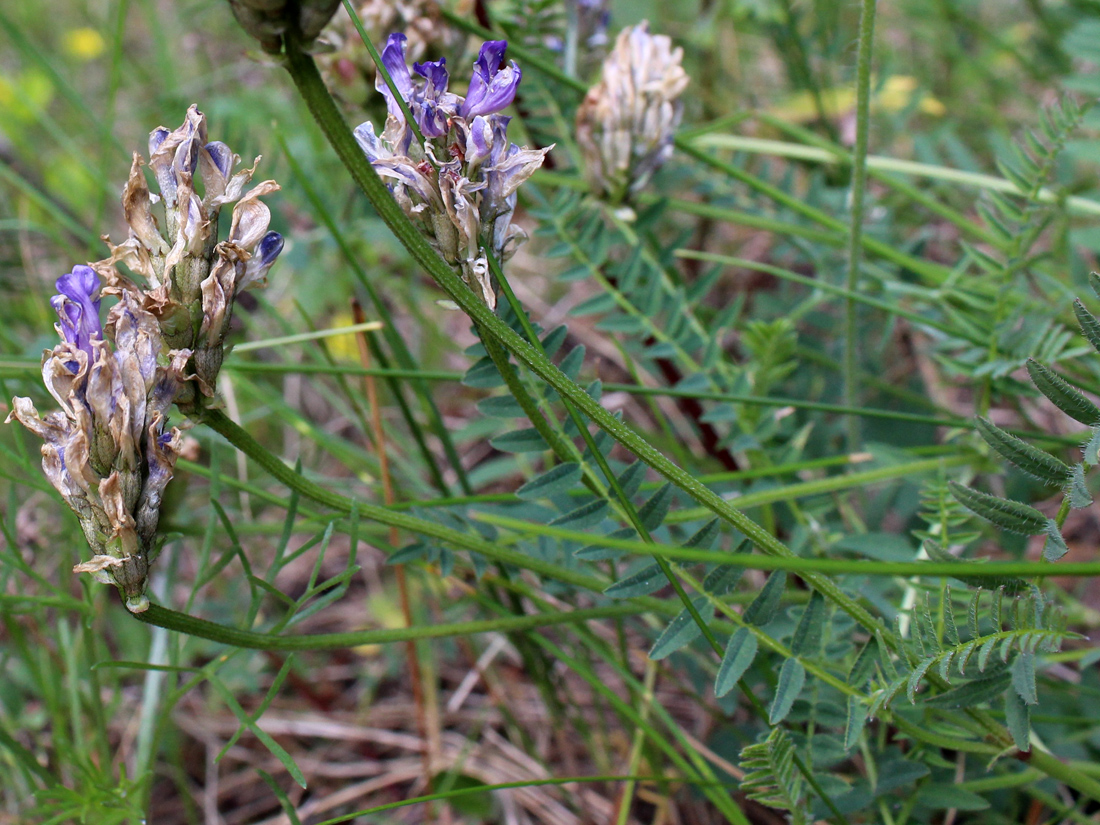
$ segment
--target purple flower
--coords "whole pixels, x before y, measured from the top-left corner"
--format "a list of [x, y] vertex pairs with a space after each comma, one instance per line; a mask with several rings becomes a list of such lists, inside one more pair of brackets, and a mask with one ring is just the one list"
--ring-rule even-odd
[[92, 339], [102, 340], [103, 330], [99, 314], [101, 300], [96, 296], [100, 285], [99, 278], [91, 267], [84, 265], [76, 265], [71, 272], [57, 279], [56, 286], [59, 293], [51, 298], [51, 305], [57, 313], [60, 321], [59, 330], [64, 340], [75, 345], [89, 355], [89, 362], [94, 359]]
[[240, 280], [239, 288], [241, 289], [254, 282], [263, 280], [284, 247], [284, 237], [276, 231], [268, 231], [259, 242], [252, 256], [245, 266], [245, 271]]
[[150, 132], [149, 143], [149, 155], [152, 156], [160, 147], [163, 142], [170, 135], [170, 130], [164, 127], [159, 127]]
[[231, 174], [234, 161], [234, 154], [224, 142], [219, 141], [215, 141], [206, 144], [204, 148], [222, 177], [228, 179]]
[[[388, 38], [386, 45], [382, 53], [382, 63], [402, 98], [409, 100], [413, 92], [413, 82], [405, 58], [407, 39], [405, 35], [400, 33], [391, 33]], [[376, 80], [376, 87], [386, 97], [388, 112], [396, 117], [403, 119], [401, 109], [380, 72]]]
[[416, 95], [418, 104], [413, 107], [417, 111], [417, 123], [423, 136], [428, 138], [443, 137], [448, 131], [448, 116], [444, 108], [444, 97], [451, 98], [455, 96], [446, 94], [449, 78], [444, 57], [439, 60], [413, 64], [414, 71], [428, 81], [421, 94]]
[[521, 71], [514, 61], [510, 66], [500, 68], [507, 41], [487, 41], [481, 48], [474, 70], [466, 98], [459, 110], [461, 116], [468, 119], [475, 116], [496, 113], [511, 105], [521, 78]]
[[414, 63], [413, 68], [416, 73], [427, 79], [428, 83], [425, 92], [426, 97], [437, 99], [439, 94], [446, 91], [449, 83], [449, 74], [446, 68], [446, 59], [442, 58], [437, 61], [426, 61], [422, 63]]

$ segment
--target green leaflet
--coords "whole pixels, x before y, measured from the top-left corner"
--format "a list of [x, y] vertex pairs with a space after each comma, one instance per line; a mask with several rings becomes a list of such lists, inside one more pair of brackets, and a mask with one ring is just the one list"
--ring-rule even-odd
[[743, 620], [748, 624], [759, 626], [765, 625], [774, 618], [779, 606], [786, 580], [786, 571], [779, 570], [771, 573], [757, 597], [746, 610], [743, 615]]
[[1002, 692], [1009, 681], [1009, 674], [1002, 670], [996, 674], [964, 683], [923, 701], [923, 706], [953, 709], [964, 709], [971, 708], [989, 701]]
[[1070, 505], [1075, 509], [1080, 509], [1091, 506], [1094, 498], [1088, 488], [1085, 478], [1083, 465], [1078, 464], [1073, 467], [1073, 473], [1069, 490]]
[[1074, 311], [1082, 332], [1093, 348], [1100, 352], [1100, 321], [1090, 312], [1085, 307], [1079, 299], [1075, 299], [1073, 303]]
[[1021, 652], [1015, 658], [1010, 668], [1012, 685], [1014, 690], [1026, 705], [1038, 705], [1034, 654], [1029, 652]]
[[975, 811], [988, 809], [991, 805], [984, 797], [972, 792], [948, 783], [931, 783], [922, 786], [917, 795], [918, 800], [922, 805], [936, 810], [953, 809], [964, 811]]
[[525, 428], [505, 433], [490, 440], [490, 445], [503, 452], [516, 453], [541, 452], [548, 450], [549, 446], [535, 428]]
[[669, 584], [668, 579], [657, 564], [652, 564], [633, 574], [612, 584], [604, 590], [605, 595], [617, 598], [631, 598], [637, 596], [648, 595]]
[[567, 492], [581, 479], [582, 469], [578, 463], [568, 462], [556, 466], [529, 481], [516, 490], [516, 496], [522, 499], [535, 499], [548, 497]]
[[781, 668], [774, 698], [769, 710], [769, 724], [776, 725], [783, 721], [789, 713], [795, 701], [798, 697], [805, 683], [805, 669], [801, 662], [794, 657], [786, 660]]
[[[649, 654], [650, 659], [660, 660], [690, 643], [701, 634], [702, 630], [685, 607], [670, 623], [665, 629], [655, 643]], [[714, 609], [709, 599], [704, 596], [693, 598], [693, 603], [703, 620], [707, 622], [712, 618]]]
[[609, 505], [606, 500], [600, 499], [578, 507], [553, 519], [549, 524], [576, 530], [580, 530], [597, 525], [605, 518], [609, 510]]
[[1004, 431], [983, 417], [977, 417], [977, 430], [984, 440], [1000, 455], [1030, 475], [1053, 486], [1064, 486], [1072, 475], [1072, 468], [1057, 458]]
[[796, 656], [808, 655], [812, 656], [818, 653], [821, 644], [825, 622], [826, 606], [824, 599], [819, 592], [814, 591], [808, 604], [804, 610], [792, 638], [791, 651]]
[[844, 738], [844, 746], [847, 751], [855, 746], [866, 724], [869, 713], [869, 707], [858, 696], [849, 696], [847, 703], [847, 717]]
[[1043, 558], [1053, 563], [1068, 553], [1069, 549], [1056, 522], [1052, 519], [1049, 519], [1045, 530], [1047, 537], [1043, 551]]
[[487, 389], [497, 388], [504, 385], [504, 381], [492, 360], [486, 356], [477, 361], [471, 366], [462, 379], [463, 384], [472, 388]]
[[647, 530], [653, 531], [660, 527], [668, 513], [672, 502], [674, 488], [670, 483], [666, 483], [653, 494], [638, 510], [638, 515], [642, 525]]
[[717, 674], [715, 684], [715, 697], [723, 697], [730, 692], [751, 665], [758, 651], [758, 644], [756, 638], [748, 628], [741, 627], [731, 636]]
[[1018, 750], [1025, 752], [1030, 751], [1030, 709], [1013, 686], [1004, 691], [1004, 708], [1007, 726]]
[[518, 402], [510, 395], [488, 397], [478, 402], [477, 409], [483, 415], [490, 417], [510, 419], [523, 417], [524, 413]]
[[1051, 369], [1032, 359], [1028, 359], [1026, 366], [1030, 377], [1036, 388], [1056, 406], [1072, 418], [1085, 425], [1094, 426], [1100, 424], [1100, 409]]
[[971, 511], [994, 524], [1007, 530], [1024, 535], [1037, 535], [1047, 530], [1047, 518], [1039, 511], [1027, 505], [1017, 502], [1000, 498], [973, 490], [952, 481], [948, 486], [957, 500]]

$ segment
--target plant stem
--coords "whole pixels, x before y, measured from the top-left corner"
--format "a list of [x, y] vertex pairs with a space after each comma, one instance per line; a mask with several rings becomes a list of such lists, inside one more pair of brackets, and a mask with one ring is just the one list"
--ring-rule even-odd
[[309, 651], [343, 649], [365, 645], [412, 641], [492, 632], [509, 633], [556, 625], [634, 614], [643, 611], [639, 606], [624, 604], [551, 613], [541, 613], [456, 623], [326, 634], [296, 635], [273, 634], [233, 628], [153, 604], [145, 612], [131, 614], [142, 622], [235, 647], [271, 651]]
[[[862, 251], [862, 233], [867, 170], [866, 161], [868, 149], [870, 82], [876, 0], [862, 0], [857, 67], [857, 94], [855, 147], [852, 158], [852, 176], [850, 196], [850, 219], [846, 289], [848, 293], [845, 305], [844, 404], [850, 407], [856, 406], [858, 401], [858, 322], [856, 297]], [[847, 418], [847, 448], [850, 453], [856, 451], [860, 442], [860, 418], [850, 414]]]

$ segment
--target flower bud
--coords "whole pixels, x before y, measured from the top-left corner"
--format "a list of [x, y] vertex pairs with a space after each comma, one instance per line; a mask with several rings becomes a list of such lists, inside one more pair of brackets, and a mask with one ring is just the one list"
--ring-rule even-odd
[[231, 9], [238, 22], [246, 32], [259, 41], [264, 51], [275, 54], [281, 52], [283, 36], [289, 32], [297, 32], [300, 39], [305, 46], [310, 46], [330, 20], [340, 4], [340, 0], [229, 0]]
[[77, 516], [93, 554], [91, 560], [75, 566], [74, 572], [91, 572], [99, 581], [117, 586], [131, 611], [141, 612], [149, 606], [144, 595], [148, 566], [160, 549], [157, 530], [164, 489], [171, 477], [179, 445], [179, 430], [166, 428], [166, 414], [181, 385], [183, 369], [191, 354], [188, 350], [165, 350], [156, 318], [144, 308], [136, 293], [126, 292], [110, 311], [106, 326], [99, 325], [99, 278], [89, 266], [79, 266], [56, 282], [59, 294], [51, 301], [58, 313], [61, 342], [43, 356], [43, 381], [61, 408], [41, 418], [29, 398], [15, 398], [9, 420], [16, 419], [42, 439], [43, 472]]
[[683, 106], [678, 99], [690, 80], [681, 65], [682, 49], [671, 49], [671, 40], [666, 36], [649, 34], [647, 22], [621, 31], [612, 52], [604, 62], [600, 82], [589, 90], [577, 113], [577, 138], [584, 157], [587, 175], [595, 193], [615, 204], [645, 185], [652, 173], [670, 157], [674, 132], [680, 121]]

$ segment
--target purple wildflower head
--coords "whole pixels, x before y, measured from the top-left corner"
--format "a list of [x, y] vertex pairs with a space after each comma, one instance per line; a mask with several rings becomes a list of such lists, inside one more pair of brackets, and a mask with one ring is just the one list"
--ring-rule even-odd
[[521, 71], [514, 61], [508, 66], [502, 68], [501, 65], [507, 45], [506, 41], [487, 41], [481, 48], [474, 70], [467, 95], [459, 110], [459, 114], [467, 119], [480, 115], [485, 115], [499, 112], [508, 107], [513, 102], [521, 77]]
[[58, 294], [51, 298], [51, 304], [57, 313], [60, 321], [58, 328], [64, 340], [75, 345], [88, 354], [90, 360], [94, 358], [91, 341], [102, 339], [103, 329], [99, 314], [101, 302], [97, 294], [100, 286], [99, 278], [91, 267], [84, 265], [76, 265], [73, 270], [57, 279], [56, 284]]

